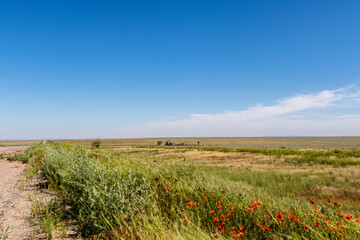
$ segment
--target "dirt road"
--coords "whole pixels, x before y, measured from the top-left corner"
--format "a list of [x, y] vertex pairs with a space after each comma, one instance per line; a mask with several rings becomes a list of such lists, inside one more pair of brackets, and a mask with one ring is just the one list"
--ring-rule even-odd
[[[1, 234], [5, 235], [5, 231], [9, 235], [7, 239], [18, 240], [29, 239], [28, 233], [31, 228], [28, 219], [30, 215], [30, 201], [28, 197], [29, 191], [24, 188], [24, 184], [19, 181], [21, 178], [21, 173], [25, 168], [26, 165], [19, 162], [10, 162], [4, 159], [0, 159], [0, 214], [0, 237], [1, 239]], [[13, 154], [17, 152], [24, 152], [27, 147], [21, 146], [19, 147], [0, 147], [0, 154]]]

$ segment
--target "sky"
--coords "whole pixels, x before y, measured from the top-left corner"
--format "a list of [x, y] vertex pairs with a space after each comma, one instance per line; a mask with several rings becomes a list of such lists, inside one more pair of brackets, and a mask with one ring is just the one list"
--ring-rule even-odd
[[128, 1], [64, 1], [22, 1], [14, 0], [0, 3], [0, 140], [29, 139], [106, 138], [163, 137], [229, 137], [292, 136], [360, 136], [360, 1], [307, 1], [214, 0]]

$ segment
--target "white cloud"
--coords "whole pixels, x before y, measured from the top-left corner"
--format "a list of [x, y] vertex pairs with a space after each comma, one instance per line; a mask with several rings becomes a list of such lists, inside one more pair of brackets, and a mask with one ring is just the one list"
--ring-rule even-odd
[[[309, 136], [331, 136], [360, 135], [360, 116], [359, 111], [360, 107], [359, 100], [360, 93], [353, 86], [334, 90], [325, 90], [315, 94], [300, 94], [289, 98], [276, 101], [274, 105], [266, 106], [260, 105], [240, 111], [225, 112], [218, 114], [191, 114], [187, 118], [171, 121], [161, 121], [127, 127], [115, 134], [125, 137], [154, 137], [171, 136], [175, 137], [188, 136], [196, 136], [200, 137], [215, 136], [286, 136], [290, 135]], [[350, 113], [342, 114], [338, 114], [333, 110], [345, 109]], [[320, 110], [327, 113], [322, 116], [317, 113]], [[312, 111], [315, 114], [307, 114]], [[317, 114], [317, 118], [313, 116]]]

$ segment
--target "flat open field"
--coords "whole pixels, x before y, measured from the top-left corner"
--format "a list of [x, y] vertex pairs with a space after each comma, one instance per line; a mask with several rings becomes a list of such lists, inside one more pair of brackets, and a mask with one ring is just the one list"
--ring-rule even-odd
[[[163, 142], [163, 144], [170, 139], [176, 143], [183, 143], [196, 146], [198, 141], [200, 141], [200, 147], [217, 147], [240, 148], [285, 148], [308, 149], [335, 148], [360, 148], [360, 137], [246, 137], [226, 138], [222, 138], [148, 138], [126, 139], [103, 139], [102, 146], [151, 146], [156, 145], [159, 140]], [[0, 141], [0, 146], [28, 145], [36, 145], [42, 141], [37, 140], [33, 140], [31, 141]], [[91, 145], [92, 139], [84, 139], [80, 140], [73, 139], [75, 140], [54, 140], [58, 143], [64, 143], [78, 145]]]
[[36, 145], [42, 142], [43, 141], [37, 140], [13, 140], [9, 141], [5, 140], [0, 140], [0, 146], [6, 147], [7, 146], [29, 146]]
[[[90, 147], [93, 140], [58, 140], [54, 143], [43, 144], [29, 148], [23, 156], [12, 157], [7, 156], [7, 160], [29, 162], [31, 172], [37, 174], [40, 169], [47, 180], [46, 186], [55, 191], [56, 197], [53, 202], [39, 203], [38, 213], [35, 219], [40, 222], [56, 221], [50, 229], [40, 225], [41, 232], [48, 238], [62, 233], [69, 220], [64, 216], [73, 216], [70, 222], [75, 225], [77, 236], [86, 239], [229, 239], [240, 238], [251, 239], [357, 239], [360, 233], [360, 137], [295, 137], [291, 138], [171, 138], [176, 143], [186, 142], [189, 146], [156, 146], [156, 142], [160, 140], [164, 143], [167, 139], [105, 139], [99, 148]], [[0, 142], [4, 145], [11, 144], [17, 145], [21, 142]], [[35, 144], [39, 142], [28, 141], [21, 144]], [[199, 140], [201, 147], [196, 147]]]

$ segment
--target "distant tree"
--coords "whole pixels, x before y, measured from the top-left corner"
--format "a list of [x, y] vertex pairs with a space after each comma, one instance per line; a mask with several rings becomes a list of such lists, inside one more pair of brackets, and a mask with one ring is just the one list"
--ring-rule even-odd
[[95, 140], [94, 140], [91, 145], [93, 146], [91, 147], [94, 147], [99, 148], [102, 142], [99, 138]]
[[162, 143], [162, 141], [160, 139], [158, 142], [157, 140], [157, 144], [159, 147]]

